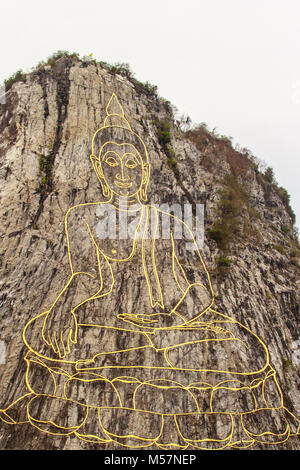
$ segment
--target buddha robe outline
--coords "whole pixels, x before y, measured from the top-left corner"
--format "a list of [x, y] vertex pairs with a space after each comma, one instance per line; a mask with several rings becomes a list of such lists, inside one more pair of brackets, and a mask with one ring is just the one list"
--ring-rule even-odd
[[[24, 328], [23, 339], [28, 348], [26, 381], [29, 392], [23, 399], [26, 404], [27, 420], [40, 431], [52, 434], [75, 434], [81, 439], [102, 444], [116, 443], [129, 448], [158, 447], [164, 449], [247, 447], [255, 443], [281, 443], [299, 432], [299, 420], [285, 408], [281, 391], [265, 343], [245, 326], [228, 316], [214, 310], [214, 295], [209, 275], [190, 229], [179, 219], [147, 203], [146, 190], [150, 175], [148, 155], [143, 142], [130, 128], [118, 99], [113, 95], [108, 105], [104, 127], [94, 135], [92, 163], [108, 201], [76, 205], [67, 212], [65, 222], [71, 274], [68, 282], [57, 298], [50, 310], [32, 318]], [[111, 216], [121, 218], [123, 213], [134, 215], [136, 222], [133, 239], [104, 239], [99, 236], [99, 211], [107, 206]], [[2, 412], [2, 420], [14, 424], [14, 410], [22, 405], [20, 399]], [[159, 237], [159, 222], [163, 216], [168, 223], [169, 235], [165, 240]], [[99, 134], [102, 138], [98, 159], [94, 150]], [[183, 236], [178, 239], [174, 236], [176, 223]], [[120, 203], [121, 196], [130, 202], [124, 209]], [[188, 251], [185, 246], [192, 241], [195, 250]], [[67, 317], [70, 323], [63, 329]], [[133, 184], [135, 171], [137, 184]]]

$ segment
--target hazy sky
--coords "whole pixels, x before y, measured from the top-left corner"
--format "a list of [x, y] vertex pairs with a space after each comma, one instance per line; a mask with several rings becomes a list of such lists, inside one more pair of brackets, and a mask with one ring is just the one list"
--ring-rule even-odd
[[299, 185], [300, 131], [300, 0], [126, 0], [102, 1], [36, 0], [17, 1], [12, 0], [0, 6], [1, 27], [0, 31], [1, 59], [0, 82], [22, 67], [26, 71], [58, 50], [76, 51], [81, 55], [92, 53], [96, 59], [111, 63], [128, 62], [135, 73], [137, 79], [156, 84], [160, 95], [175, 104], [179, 111], [190, 116], [196, 122], [206, 122], [210, 128], [216, 127], [218, 132], [233, 137], [234, 142], [251, 149], [253, 153], [273, 167], [279, 184], [285, 187], [291, 195], [292, 206], [297, 215], [297, 225], [300, 226], [300, 189]]

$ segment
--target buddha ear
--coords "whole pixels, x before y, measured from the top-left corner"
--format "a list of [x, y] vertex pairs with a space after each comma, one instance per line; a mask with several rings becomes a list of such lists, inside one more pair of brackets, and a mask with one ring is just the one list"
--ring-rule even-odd
[[150, 167], [149, 163], [143, 165], [142, 176], [142, 182], [140, 190], [140, 196], [141, 200], [145, 202], [148, 200], [147, 195], [147, 188], [149, 183], [150, 175]]
[[93, 168], [97, 176], [101, 186], [103, 195], [106, 198], [110, 196], [111, 194], [110, 190], [106, 182], [102, 169], [101, 162], [96, 156], [92, 155], [90, 155], [91, 163], [92, 161]]
[[90, 155], [90, 157], [94, 170], [99, 178], [104, 178], [104, 177], [100, 160], [96, 156], [92, 155]]

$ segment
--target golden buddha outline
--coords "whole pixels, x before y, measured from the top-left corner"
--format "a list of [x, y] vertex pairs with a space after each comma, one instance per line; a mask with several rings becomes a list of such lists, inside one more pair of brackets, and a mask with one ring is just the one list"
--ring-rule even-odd
[[[158, 220], [162, 211], [148, 204], [147, 189], [150, 178], [150, 164], [147, 150], [143, 141], [131, 128], [118, 99], [114, 93], [109, 101], [103, 126], [95, 133], [92, 142], [91, 162], [100, 184], [105, 201], [80, 204], [69, 209], [65, 217], [65, 226], [71, 275], [49, 310], [33, 317], [25, 326], [22, 339], [29, 350], [25, 357], [27, 393], [0, 412], [1, 419], [8, 424], [29, 423], [40, 431], [52, 435], [75, 435], [84, 441], [106, 445], [112, 443], [135, 449], [155, 446], [162, 449], [202, 449], [247, 448], [256, 443], [274, 444], [286, 442], [291, 435], [299, 434], [299, 420], [283, 405], [283, 397], [266, 346], [260, 338], [242, 324], [214, 309], [214, 294], [210, 278], [191, 230], [172, 214], [164, 213], [170, 220], [170, 228], [175, 222], [181, 224], [194, 246], [194, 251], [188, 254], [184, 251], [183, 240], [176, 240], [170, 231], [170, 239], [161, 241], [157, 238]], [[97, 210], [107, 204], [111, 206], [116, 215], [134, 213], [138, 220], [132, 240], [101, 240], [97, 235]], [[131, 294], [123, 299], [117, 294], [123, 284]], [[172, 285], [166, 284], [167, 272], [172, 272]], [[156, 260], [161, 260], [159, 273]], [[155, 225], [149, 224], [152, 216]], [[276, 429], [271, 428], [275, 419]]]

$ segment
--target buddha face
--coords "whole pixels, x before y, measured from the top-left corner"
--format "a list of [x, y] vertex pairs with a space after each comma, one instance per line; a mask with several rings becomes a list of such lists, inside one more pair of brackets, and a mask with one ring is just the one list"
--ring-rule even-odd
[[145, 171], [142, 159], [139, 153], [133, 145], [126, 143], [118, 144], [114, 142], [108, 142], [102, 146], [99, 156], [101, 163], [101, 171], [104, 181], [112, 192], [117, 195], [123, 197], [129, 197], [137, 194], [139, 191], [145, 179], [144, 173]]

